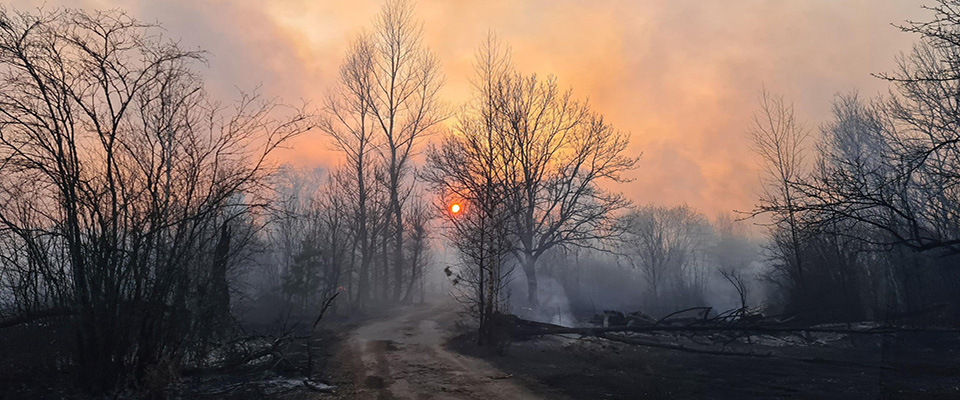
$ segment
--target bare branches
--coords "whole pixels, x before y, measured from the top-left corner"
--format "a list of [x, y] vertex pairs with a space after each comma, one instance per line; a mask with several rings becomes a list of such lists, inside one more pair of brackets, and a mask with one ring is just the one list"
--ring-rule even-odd
[[622, 196], [604, 191], [596, 184], [602, 180], [622, 181], [622, 173], [633, 168], [639, 158], [625, 155], [629, 141], [627, 135], [611, 126], [585, 102], [574, 99], [571, 91], [561, 91], [554, 77], [542, 79], [535, 75], [526, 76], [516, 72], [511, 64], [509, 51], [491, 35], [478, 52], [474, 83], [476, 98], [465, 110], [458, 129], [476, 142], [460, 147], [472, 150], [473, 156], [465, 155], [462, 161], [475, 163], [479, 168], [487, 169], [502, 191], [502, 199], [511, 214], [510, 231], [514, 241], [514, 253], [520, 258], [528, 279], [528, 300], [534, 307], [537, 303], [536, 260], [551, 248], [571, 246], [597, 246], [599, 241], [617, 234], [611, 215], [629, 204]]
[[[957, 135], [960, 124], [960, 103], [956, 100], [960, 81], [960, 61], [955, 50], [959, 44], [956, 26], [959, 20], [956, 1], [943, 0], [929, 8], [934, 17], [928, 22], [908, 22], [900, 29], [920, 36], [920, 41], [912, 51], [899, 57], [896, 71], [878, 76], [891, 82], [894, 89], [888, 98], [866, 104], [854, 95], [838, 97], [834, 109], [834, 120], [824, 127], [823, 160], [819, 161], [815, 176], [788, 180], [797, 197], [792, 208], [804, 210], [818, 226], [828, 226], [839, 221], [850, 221], [879, 233], [863, 239], [869, 244], [888, 247], [905, 246], [918, 251], [931, 251], [941, 254], [957, 254], [960, 228], [955, 222], [960, 213], [957, 181], [960, 176], [960, 140]], [[784, 211], [787, 205], [777, 207]]]
[[650, 290], [645, 297], [651, 302], [651, 308], [659, 313], [663, 311], [661, 296], [665, 285], [672, 284], [677, 288], [677, 295], [692, 294], [695, 299], [702, 293], [702, 279], [698, 279], [703, 273], [698, 254], [703, 249], [711, 234], [709, 223], [703, 215], [685, 205], [672, 208], [649, 206], [639, 208], [622, 217], [621, 222], [624, 232], [620, 240], [621, 251], [635, 268], [639, 269]]
[[184, 51], [158, 34], [156, 26], [143, 24], [118, 11], [92, 14], [70, 10], [34, 15], [1, 9], [0, 14], [0, 161], [0, 192], [6, 202], [0, 210], [0, 278], [39, 276], [45, 284], [34, 287], [30, 308], [61, 307], [77, 310], [78, 368], [93, 390], [107, 390], [132, 369], [138, 380], [146, 366], [162, 358], [181, 358], [221, 329], [210, 326], [230, 310], [226, 274], [230, 257], [239, 254], [249, 232], [240, 216], [253, 212], [262, 203], [257, 197], [263, 180], [269, 173], [268, 156], [284, 142], [314, 126], [311, 115], [302, 108], [285, 108], [255, 95], [243, 95], [231, 109], [208, 99], [194, 65], [203, 61], [201, 52]]
[[746, 309], [747, 305], [747, 288], [740, 272], [732, 269], [718, 269], [723, 278], [729, 282], [733, 286], [737, 292], [739, 297], [741, 309]]
[[[383, 287], [392, 287], [392, 300], [400, 301], [403, 290], [405, 278], [414, 279], [417, 267], [405, 258], [405, 193], [414, 190], [409, 178], [411, 157], [415, 155], [422, 140], [447, 116], [438, 94], [443, 82], [439, 61], [422, 43], [422, 27], [414, 18], [414, 4], [405, 0], [393, 0], [386, 3], [376, 18], [372, 32], [360, 35], [353, 43], [341, 67], [338, 88], [327, 99], [327, 116], [320, 128], [334, 139], [335, 146], [345, 154], [356, 186], [355, 210], [356, 247], [359, 252], [359, 273], [364, 284], [370, 268], [392, 269], [392, 282], [382, 281]], [[371, 226], [371, 190], [379, 190], [380, 185], [385, 191], [385, 220], [379, 222], [380, 226]], [[391, 250], [389, 258], [376, 265], [371, 264], [376, 245], [384, 251]], [[366, 297], [366, 285], [361, 283], [361, 289]], [[386, 237], [391, 239], [373, 242]]]
[[776, 228], [787, 232], [787, 238], [776, 243], [775, 255], [790, 271], [790, 275], [796, 282], [796, 286], [802, 293], [806, 285], [803, 260], [801, 256], [802, 239], [798, 211], [799, 194], [794, 184], [805, 177], [804, 143], [809, 136], [809, 132], [796, 120], [792, 106], [785, 103], [782, 97], [770, 95], [765, 89], [760, 96], [760, 109], [754, 116], [754, 123], [748, 131], [754, 142], [753, 149], [761, 158], [765, 174], [763, 178], [764, 186], [759, 205], [753, 210], [753, 215], [768, 213], [774, 215]]

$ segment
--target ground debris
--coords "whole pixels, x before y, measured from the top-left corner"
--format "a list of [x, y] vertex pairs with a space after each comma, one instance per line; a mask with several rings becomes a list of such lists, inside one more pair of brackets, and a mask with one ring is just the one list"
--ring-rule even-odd
[[802, 361], [809, 361], [801, 355], [780, 355], [772, 351], [778, 348], [792, 348], [829, 347], [840, 349], [857, 347], [876, 348], [883, 340], [900, 335], [937, 335], [943, 337], [956, 337], [960, 330], [946, 327], [899, 325], [883, 325], [874, 322], [806, 324], [791, 317], [765, 317], [758, 312], [746, 309], [740, 309], [712, 315], [709, 307], [696, 307], [675, 312], [656, 320], [640, 312], [624, 313], [610, 309], [594, 315], [586, 326], [568, 327], [527, 320], [514, 316], [500, 316], [500, 320], [512, 326], [506, 328], [518, 340], [547, 335], [578, 335], [582, 337], [596, 337], [620, 343], [704, 354], [757, 357], [787, 357]]
[[[749, 317], [719, 319], [690, 312], [696, 320], [667, 318], [643, 325], [602, 326], [602, 319], [593, 316], [593, 324], [564, 327], [507, 316], [501, 317], [501, 321], [511, 321], [516, 338], [506, 355], [485, 355], [505, 372], [515, 374], [522, 379], [533, 378], [576, 398], [730, 398], [745, 399], [795, 396], [830, 399], [915, 398], [957, 398], [960, 370], [954, 361], [960, 352], [959, 331], [946, 326], [893, 325], [874, 322], [828, 323], [806, 323], [797, 318], [743, 313]], [[625, 321], [630, 313], [622, 313]]]

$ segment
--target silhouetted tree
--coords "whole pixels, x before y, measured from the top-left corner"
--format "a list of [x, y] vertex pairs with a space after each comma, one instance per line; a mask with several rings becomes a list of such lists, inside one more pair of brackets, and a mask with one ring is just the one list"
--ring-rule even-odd
[[958, 49], [960, 45], [960, 10], [955, 0], [940, 0], [930, 9], [934, 14], [932, 20], [925, 22], [910, 22], [900, 29], [920, 35], [920, 42], [908, 53], [898, 58], [898, 66], [895, 72], [879, 76], [891, 83], [894, 90], [888, 99], [869, 106], [862, 105], [855, 97], [839, 99], [835, 112], [831, 153], [825, 155], [828, 159], [818, 176], [797, 186], [807, 198], [804, 207], [816, 213], [817, 221], [850, 220], [883, 233], [864, 238], [875, 244], [900, 245], [916, 250], [960, 254], [960, 227], [957, 216], [960, 205], [957, 183], [960, 178], [960, 108], [957, 104], [960, 82]]
[[[501, 72], [509, 66], [509, 55], [491, 35], [477, 53], [475, 67], [477, 74], [474, 85], [478, 95], [462, 111], [454, 134], [446, 135], [438, 145], [431, 146], [427, 152], [427, 165], [422, 174], [438, 195], [439, 207], [447, 224], [447, 236], [454, 247], [458, 249], [462, 264], [458, 267], [449, 266], [444, 270], [452, 278], [460, 300], [480, 322], [480, 343], [495, 341], [496, 328], [493, 322], [496, 314], [504, 310], [506, 303], [506, 280], [512, 270], [507, 260], [514, 247], [509, 229], [513, 212], [503, 200], [511, 188], [504, 181], [502, 136], [497, 131], [494, 98], [486, 95], [491, 88], [501, 84]], [[449, 209], [453, 203], [462, 208], [456, 212]]]
[[796, 119], [792, 105], [785, 103], [783, 96], [773, 96], [765, 90], [760, 95], [760, 110], [755, 114], [749, 132], [753, 142], [753, 150], [760, 156], [764, 173], [762, 180], [763, 186], [760, 203], [754, 211], [755, 215], [765, 213], [773, 216], [774, 221], [771, 250], [776, 261], [786, 268], [796, 290], [793, 295], [802, 294], [805, 285], [803, 260], [801, 256], [803, 243], [801, 223], [798, 214], [800, 193], [795, 186], [804, 176], [804, 144], [810, 133]]
[[[613, 214], [629, 203], [622, 195], [602, 190], [598, 185], [601, 180], [624, 181], [622, 173], [633, 168], [638, 158], [626, 155], [629, 139], [628, 135], [614, 128], [584, 102], [574, 100], [571, 91], [561, 91], [553, 77], [543, 80], [534, 75], [525, 76], [516, 71], [510, 60], [508, 50], [498, 50], [506, 55], [481, 56], [478, 65], [478, 82], [475, 86], [477, 102], [470, 111], [494, 137], [489, 142], [498, 156], [490, 167], [496, 170], [497, 183], [504, 187], [503, 201], [512, 215], [510, 234], [514, 244], [513, 252], [520, 262], [527, 279], [529, 304], [533, 307], [538, 305], [537, 259], [552, 248], [571, 246], [596, 246], [598, 241], [614, 234]], [[490, 38], [485, 49], [500, 48], [491, 44], [496, 39]]]
[[149, 366], [165, 363], [179, 365], [198, 336], [207, 304], [199, 301], [196, 292], [205, 287], [224, 312], [224, 264], [243, 240], [233, 240], [227, 225], [261, 203], [255, 195], [268, 171], [264, 160], [280, 144], [310, 127], [310, 118], [298, 109], [281, 118], [274, 103], [245, 95], [229, 109], [209, 100], [192, 65], [202, 60], [202, 53], [185, 51], [158, 35], [158, 27], [141, 23], [120, 12], [89, 13], [72, 10], [25, 13], [0, 8], [0, 217], [2, 273], [30, 268], [44, 280], [34, 306], [66, 307], [76, 313], [76, 365], [82, 383], [96, 391], [107, 390], [126, 377], [142, 378]]
[[[385, 4], [375, 21], [372, 33], [362, 35], [356, 39], [341, 68], [338, 90], [329, 97], [328, 108], [330, 116], [322, 126], [345, 154], [356, 181], [356, 207], [357, 245], [360, 260], [358, 294], [363, 297], [367, 290], [367, 276], [378, 245], [381, 255], [382, 268], [379, 284], [384, 294], [391, 290], [394, 302], [401, 299], [404, 285], [405, 276], [413, 277], [415, 267], [405, 260], [404, 231], [404, 204], [411, 188], [407, 178], [412, 167], [410, 159], [423, 139], [444, 116], [437, 94], [443, 82], [438, 60], [422, 45], [422, 29], [414, 17], [413, 4], [405, 0], [392, 0]], [[381, 177], [376, 182], [384, 186], [387, 197], [384, 226], [379, 228], [379, 245], [371, 242], [378, 240], [369, 232], [371, 172], [379, 168]]]

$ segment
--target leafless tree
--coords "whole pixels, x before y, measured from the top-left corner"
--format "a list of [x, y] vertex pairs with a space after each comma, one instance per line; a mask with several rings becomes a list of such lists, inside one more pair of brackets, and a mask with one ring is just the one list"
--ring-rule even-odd
[[[383, 255], [390, 250], [390, 256], [381, 256], [380, 287], [384, 293], [392, 288], [393, 301], [401, 299], [405, 275], [413, 277], [413, 267], [404, 259], [404, 202], [412, 187], [407, 178], [411, 169], [411, 159], [423, 138], [445, 117], [437, 95], [443, 82], [437, 58], [422, 45], [422, 27], [414, 18], [413, 4], [404, 0], [393, 0], [385, 4], [375, 21], [373, 32], [357, 37], [342, 66], [338, 89], [328, 98], [329, 117], [322, 126], [346, 155], [348, 164], [355, 174], [357, 198], [354, 225], [360, 227], [356, 238], [360, 261], [360, 292], [367, 292], [366, 277], [374, 257], [373, 247], [378, 245]], [[380, 181], [387, 192], [386, 214], [387, 222], [380, 230], [381, 237], [376, 237], [369, 231], [371, 173], [377, 169], [383, 169]]]
[[732, 269], [717, 268], [723, 278], [729, 282], [735, 289], [738, 295], [740, 310], [746, 310], [747, 306], [747, 286], [740, 271]]
[[622, 221], [625, 231], [621, 242], [622, 250], [632, 265], [640, 271], [651, 292], [648, 298], [652, 300], [652, 308], [658, 313], [666, 311], [662, 299], [664, 286], [669, 283], [673, 284], [675, 298], [683, 297], [685, 288], [694, 289], [689, 293], [694, 297], [702, 296], [702, 283], [704, 278], [701, 269], [702, 256], [706, 249], [711, 232], [709, 224], [704, 216], [687, 205], [670, 208], [658, 206], [642, 207], [624, 216]]
[[[339, 83], [336, 90], [327, 99], [327, 118], [322, 119], [320, 128], [334, 139], [336, 147], [346, 155], [345, 171], [337, 175], [341, 190], [350, 197], [352, 235], [351, 268], [352, 274], [356, 274], [357, 284], [355, 290], [351, 290], [354, 305], [359, 308], [364, 304], [368, 289], [369, 269], [373, 260], [373, 239], [369, 231], [371, 203], [369, 189], [375, 164], [374, 154], [377, 143], [374, 134], [369, 92], [373, 90], [373, 50], [367, 40], [362, 37], [355, 40], [340, 68]], [[349, 289], [353, 289], [351, 279], [348, 283]]]
[[914, 250], [960, 255], [960, 227], [957, 223], [960, 212], [960, 137], [957, 132], [960, 121], [957, 92], [960, 85], [960, 58], [957, 54], [960, 42], [957, 32], [960, 10], [956, 1], [944, 0], [929, 8], [934, 14], [932, 21], [908, 23], [900, 29], [920, 35], [920, 41], [912, 51], [899, 57], [897, 69], [892, 73], [878, 75], [891, 83], [894, 89], [888, 99], [866, 107], [854, 99], [847, 100], [836, 113], [846, 124], [841, 129], [860, 132], [858, 137], [866, 142], [855, 146], [858, 153], [835, 153], [828, 155], [832, 160], [818, 177], [800, 186], [811, 199], [806, 207], [818, 213], [821, 220], [851, 220], [882, 232], [883, 236], [873, 236], [867, 239], [887, 245], [902, 245]]
[[[480, 322], [480, 342], [494, 340], [493, 317], [504, 309], [506, 299], [505, 286], [512, 269], [507, 262], [513, 247], [508, 226], [511, 222], [512, 212], [503, 200], [510, 188], [504, 184], [502, 137], [497, 131], [494, 109], [495, 97], [489, 96], [491, 88], [501, 85], [502, 73], [509, 65], [509, 54], [491, 35], [477, 53], [476, 66], [477, 75], [473, 82], [477, 95], [464, 109], [453, 134], [446, 135], [440, 144], [431, 146], [427, 152], [427, 166], [421, 174], [438, 195], [439, 206], [447, 226], [445, 231], [453, 246], [458, 249], [462, 263], [460, 268], [447, 267], [445, 271], [452, 276], [460, 298]], [[461, 208], [455, 211], [450, 209], [452, 203]]]
[[412, 2], [405, 0], [391, 0], [386, 3], [376, 21], [373, 34], [368, 38], [373, 51], [371, 72], [374, 84], [367, 93], [372, 114], [384, 145], [380, 148], [387, 175], [387, 189], [389, 197], [388, 212], [392, 220], [393, 250], [392, 259], [394, 287], [392, 296], [394, 301], [401, 300], [402, 282], [406, 263], [404, 259], [404, 229], [403, 216], [404, 180], [410, 169], [410, 158], [417, 146], [436, 124], [446, 117], [437, 95], [443, 83], [443, 78], [438, 59], [422, 45], [422, 27], [414, 18], [414, 8]]
[[[949, 157], [935, 156], [933, 161], [919, 163], [918, 155], [925, 153], [928, 140], [917, 137], [917, 130], [903, 120], [905, 99], [899, 98], [866, 102], [854, 93], [838, 96], [835, 100], [832, 119], [823, 125], [817, 149], [819, 156], [811, 175], [793, 184], [801, 200], [796, 203], [802, 214], [809, 243], [803, 251], [813, 261], [814, 287], [806, 291], [824, 308], [835, 308], [838, 303], [853, 317], [865, 314], [900, 312], [924, 307], [925, 302], [948, 278], [944, 275], [936, 282], [929, 257], [951, 254], [949, 243], [942, 241], [954, 231], [950, 209], [956, 205], [949, 180], [942, 175]], [[917, 118], [924, 112], [917, 109]]]
[[785, 102], [782, 96], [775, 96], [764, 90], [760, 96], [760, 110], [755, 113], [749, 133], [753, 141], [753, 150], [760, 156], [764, 173], [762, 180], [764, 185], [759, 204], [753, 214], [768, 213], [774, 217], [775, 229], [781, 229], [786, 233], [785, 237], [776, 236], [773, 248], [776, 257], [780, 258], [782, 262], [791, 265], [800, 291], [805, 286], [804, 267], [801, 256], [802, 238], [800, 237], [801, 229], [798, 213], [800, 195], [795, 186], [804, 176], [804, 146], [810, 132], [795, 118], [793, 106]]
[[423, 301], [424, 291], [424, 280], [427, 267], [430, 262], [429, 244], [433, 233], [430, 224], [432, 217], [428, 204], [421, 199], [417, 199], [410, 207], [407, 220], [409, 236], [405, 243], [406, 247], [405, 252], [410, 264], [410, 278], [407, 284], [407, 288], [403, 302], [408, 303], [414, 301], [414, 295], [419, 293], [421, 302]]
[[94, 391], [106, 390], [124, 378], [142, 378], [149, 365], [183, 362], [200, 330], [211, 306], [223, 313], [229, 309], [225, 276], [234, 247], [240, 244], [230, 224], [262, 203], [256, 196], [268, 171], [266, 159], [279, 144], [311, 127], [311, 118], [296, 108], [279, 118], [284, 109], [256, 97], [244, 96], [230, 108], [209, 100], [193, 67], [202, 57], [162, 38], [157, 27], [139, 22], [120, 12], [88, 13], [72, 10], [25, 13], [0, 8], [0, 227], [3, 238], [1, 273], [30, 270], [44, 279], [34, 306], [63, 307], [76, 314], [76, 364], [82, 382]]
[[499, 172], [497, 177], [507, 189], [503, 200], [512, 212], [511, 235], [515, 242], [514, 253], [520, 261], [527, 279], [529, 304], [534, 307], [538, 305], [537, 259], [551, 248], [573, 246], [595, 246], [614, 232], [613, 214], [629, 203], [622, 195], [603, 190], [597, 185], [601, 180], [624, 181], [622, 173], [633, 168], [639, 158], [626, 155], [629, 136], [613, 127], [600, 115], [592, 111], [587, 102], [574, 100], [571, 91], [561, 91], [553, 77], [542, 79], [535, 75], [526, 76], [517, 72], [506, 56], [488, 68], [480, 68], [481, 80], [490, 84], [475, 85], [477, 98], [484, 100], [474, 112], [497, 137], [492, 142], [500, 156], [494, 161]]
[[278, 198], [274, 200], [274, 212], [266, 230], [269, 238], [274, 262], [269, 263], [268, 268], [278, 268], [277, 274], [283, 281], [274, 284], [274, 289], [279, 288], [297, 307], [299, 311], [313, 313], [336, 292], [342, 281], [343, 270], [350, 250], [348, 222], [341, 217], [349, 214], [346, 205], [347, 198], [338, 189], [334, 176], [325, 174], [323, 170], [301, 171], [286, 166], [278, 177], [274, 190]]

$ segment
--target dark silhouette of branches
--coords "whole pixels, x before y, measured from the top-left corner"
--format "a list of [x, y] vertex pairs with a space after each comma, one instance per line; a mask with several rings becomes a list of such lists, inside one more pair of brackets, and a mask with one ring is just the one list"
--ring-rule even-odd
[[536, 260], [551, 248], [572, 246], [597, 247], [600, 241], [616, 235], [617, 230], [612, 215], [627, 206], [628, 202], [622, 195], [602, 190], [598, 185], [601, 180], [623, 181], [623, 173], [633, 168], [638, 158], [627, 155], [628, 135], [614, 128], [600, 115], [591, 110], [588, 103], [575, 100], [571, 91], [561, 91], [554, 77], [542, 79], [536, 75], [523, 75], [516, 71], [511, 62], [509, 52], [491, 36], [481, 49], [477, 59], [477, 76], [474, 82], [475, 100], [463, 113], [470, 116], [462, 119], [460, 131], [472, 130], [489, 136], [485, 143], [496, 156], [477, 160], [484, 169], [489, 169], [491, 177], [504, 192], [501, 198], [511, 215], [509, 230], [514, 245], [513, 252], [524, 270], [528, 285], [528, 301], [534, 308], [538, 304]]
[[[338, 89], [327, 98], [327, 116], [320, 127], [334, 139], [336, 147], [346, 155], [351, 176], [341, 175], [355, 186], [354, 213], [354, 251], [359, 253], [357, 307], [362, 305], [371, 283], [381, 285], [381, 297], [391, 297], [394, 302], [410, 296], [410, 292], [403, 296], [403, 288], [414, 289], [414, 285], [404, 284], [405, 279], [415, 280], [417, 266], [405, 256], [405, 202], [413, 187], [410, 181], [411, 161], [423, 139], [447, 116], [437, 94], [444, 81], [438, 60], [422, 43], [422, 28], [414, 18], [413, 4], [405, 0], [392, 0], [386, 3], [375, 20], [372, 32], [360, 35], [354, 42], [341, 66]], [[387, 200], [382, 204], [372, 204], [371, 191], [383, 188]], [[371, 215], [385, 213], [384, 221], [371, 221]], [[379, 265], [372, 264], [378, 249], [382, 255]], [[370, 282], [370, 275], [378, 275], [378, 280]], [[372, 207], [384, 207], [378, 211]]]
[[158, 35], [156, 26], [144, 24], [118, 11], [96, 13], [68, 10], [30, 14], [0, 8], [0, 197], [5, 205], [0, 209], [1, 271], [22, 289], [13, 301], [25, 310], [65, 307], [76, 311], [77, 365], [82, 382], [92, 390], [103, 391], [128, 378], [141, 379], [148, 365], [191, 357], [190, 347], [225, 328], [209, 326], [230, 310], [226, 276], [230, 256], [244, 243], [234, 226], [262, 203], [256, 194], [270, 170], [266, 159], [279, 145], [312, 126], [311, 116], [302, 109], [290, 108], [247, 94], [228, 107], [209, 100], [192, 66], [203, 60], [201, 52], [185, 51]]

